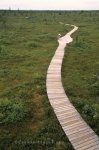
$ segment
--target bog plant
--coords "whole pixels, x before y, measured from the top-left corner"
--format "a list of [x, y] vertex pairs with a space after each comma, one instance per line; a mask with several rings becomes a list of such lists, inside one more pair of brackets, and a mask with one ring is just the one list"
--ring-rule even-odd
[[13, 100], [9, 100], [6, 98], [1, 98], [0, 101], [0, 124], [7, 124], [12, 123], [14, 124], [19, 122], [26, 118], [27, 114], [27, 113], [26, 109], [24, 105], [21, 101], [15, 101], [17, 100], [13, 101], [15, 100], [11, 101]]

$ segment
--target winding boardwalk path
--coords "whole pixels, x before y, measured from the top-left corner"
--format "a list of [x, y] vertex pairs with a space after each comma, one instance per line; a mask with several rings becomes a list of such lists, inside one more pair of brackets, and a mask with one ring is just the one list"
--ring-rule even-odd
[[73, 39], [70, 37], [72, 33], [73, 33], [79, 28], [73, 25], [72, 25], [74, 28], [64, 36], [60, 38], [59, 37], [58, 43], [59, 41], [59, 45], [53, 57], [48, 69], [47, 76], [46, 84], [48, 97], [52, 107], [53, 107], [55, 113], [63, 129], [69, 140], [73, 146], [75, 150], [99, 150], [99, 138], [95, 133], [87, 124], [81, 117], [80, 115], [74, 107], [70, 102], [68, 98], [65, 93], [61, 80], [61, 68], [64, 55], [65, 48], [67, 44], [68, 43], [72, 42]]

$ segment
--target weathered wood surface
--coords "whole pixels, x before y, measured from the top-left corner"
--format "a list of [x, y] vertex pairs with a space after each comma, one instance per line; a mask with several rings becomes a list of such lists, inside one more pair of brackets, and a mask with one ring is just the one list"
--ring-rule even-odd
[[73, 146], [75, 150], [99, 150], [99, 138], [95, 133], [83, 119], [74, 107], [70, 102], [68, 98], [65, 93], [61, 80], [61, 70], [62, 62], [64, 55], [64, 49], [67, 43], [72, 42], [72, 38], [69, 36], [78, 29], [75, 25], [74, 28], [74, 29], [68, 33], [63, 37], [58, 40], [59, 44], [54, 56], [53, 57], [48, 69], [47, 76], [46, 84], [48, 97], [51, 105], [53, 108], [58, 120], [59, 120], [60, 124], [62, 127], [69, 140]]

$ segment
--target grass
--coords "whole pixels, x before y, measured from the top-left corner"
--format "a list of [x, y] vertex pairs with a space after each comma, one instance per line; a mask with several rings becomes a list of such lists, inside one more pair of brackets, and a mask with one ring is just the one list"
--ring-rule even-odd
[[[70, 99], [77, 109], [82, 115], [86, 121], [90, 124], [97, 134], [99, 135], [98, 119], [99, 117], [99, 103], [98, 99], [99, 93], [99, 84], [98, 77], [99, 73], [98, 67], [99, 63], [98, 46], [99, 48], [98, 39], [98, 29], [99, 20], [98, 18], [99, 12], [93, 11], [85, 12], [81, 11], [75, 12], [60, 12], [54, 11], [50, 12], [48, 11], [44, 12], [34, 11], [0, 11], [0, 79], [0, 126], [1, 124], [0, 133], [0, 149], [5, 150], [5, 149], [20, 150], [24, 149], [29, 150], [31, 149], [36, 150], [74, 150], [61, 128], [49, 103], [46, 92], [46, 75], [49, 64], [56, 49], [58, 44], [57, 41], [57, 36], [60, 32], [63, 36], [67, 32], [71, 30], [71, 27], [65, 26], [59, 23], [60, 22], [68, 23], [78, 25], [79, 29], [73, 36], [74, 40], [66, 49], [63, 65], [62, 73], [62, 77], [65, 90]], [[91, 121], [93, 118], [93, 122]]]

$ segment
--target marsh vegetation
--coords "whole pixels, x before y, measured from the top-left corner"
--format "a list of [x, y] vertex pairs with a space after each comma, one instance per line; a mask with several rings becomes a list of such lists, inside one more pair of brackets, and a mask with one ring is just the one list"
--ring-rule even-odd
[[62, 78], [65, 90], [70, 99], [77, 109], [82, 115], [84, 119], [88, 122], [97, 134], [99, 135], [99, 66], [99, 40], [99, 11], [93, 11], [85, 12], [81, 11], [73, 12], [66, 12], [48, 11], [44, 12], [36, 11], [10, 11], [0, 11], [0, 127], [0, 149], [3, 150], [26, 150], [67, 150], [73, 150], [72, 146], [66, 137], [59, 124], [56, 118], [48, 100], [46, 92], [46, 75], [49, 64], [56, 49], [58, 44], [57, 41], [57, 36], [60, 32], [63, 35], [69, 31], [71, 27], [58, 23], [61, 22], [72, 24], [79, 26], [79, 30], [73, 35], [74, 40], [66, 49], [66, 53], [64, 59], [62, 73]]

